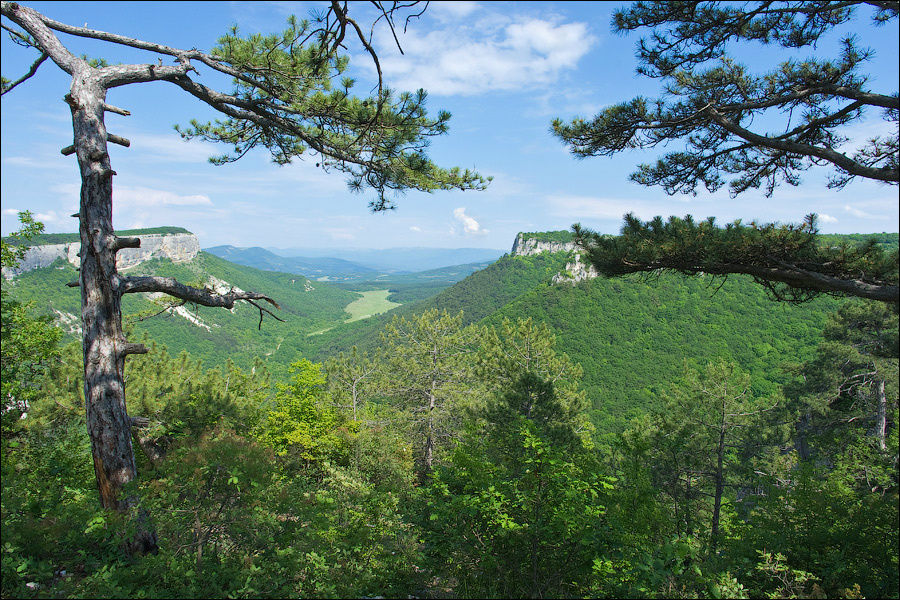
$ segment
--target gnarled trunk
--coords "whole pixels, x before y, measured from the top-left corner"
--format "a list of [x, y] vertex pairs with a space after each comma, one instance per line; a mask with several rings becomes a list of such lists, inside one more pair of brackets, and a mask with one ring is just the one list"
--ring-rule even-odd
[[[127, 413], [125, 400], [124, 365], [126, 354], [145, 351], [141, 345], [128, 343], [122, 330], [120, 278], [116, 268], [116, 253], [123, 247], [135, 245], [133, 240], [122, 240], [115, 235], [112, 223], [112, 171], [107, 150], [107, 134], [103, 120], [105, 91], [88, 70], [74, 75], [71, 92], [67, 97], [72, 113], [76, 152], [82, 180], [79, 211], [81, 246], [80, 282], [83, 335], [84, 381], [87, 427], [90, 438], [95, 475], [102, 506], [110, 510], [127, 511], [135, 500], [122, 496], [122, 488], [136, 477], [136, 465], [131, 436], [131, 421]], [[142, 526], [136, 539], [130, 542], [134, 551], [148, 551], [156, 548], [155, 534]]]

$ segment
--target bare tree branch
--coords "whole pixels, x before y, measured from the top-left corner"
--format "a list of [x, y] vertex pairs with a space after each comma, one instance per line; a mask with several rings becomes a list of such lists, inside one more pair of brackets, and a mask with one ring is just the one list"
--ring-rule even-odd
[[264, 294], [253, 292], [236, 291], [232, 290], [226, 294], [218, 294], [208, 289], [201, 289], [183, 284], [170, 277], [148, 276], [129, 276], [120, 278], [119, 290], [121, 294], [145, 292], [160, 292], [190, 302], [210, 307], [233, 308], [236, 301], [243, 300], [264, 300], [276, 308], [280, 309], [278, 303]]

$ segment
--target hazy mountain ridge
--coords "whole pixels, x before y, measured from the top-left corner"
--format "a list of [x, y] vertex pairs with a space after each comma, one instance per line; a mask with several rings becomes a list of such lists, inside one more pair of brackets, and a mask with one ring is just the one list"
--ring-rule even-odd
[[478, 248], [455, 248], [400, 247], [383, 249], [341, 248], [312, 248], [296, 249], [266, 248], [271, 252], [280, 256], [289, 257], [301, 256], [306, 258], [327, 257], [343, 259], [382, 272], [419, 272], [458, 265], [494, 261], [504, 254], [505, 250]]
[[206, 251], [228, 261], [263, 270], [299, 274], [313, 279], [326, 280], [342, 280], [357, 279], [379, 274], [377, 270], [347, 260], [329, 257], [286, 257], [277, 255], [261, 247], [242, 248], [229, 245], [210, 247]]

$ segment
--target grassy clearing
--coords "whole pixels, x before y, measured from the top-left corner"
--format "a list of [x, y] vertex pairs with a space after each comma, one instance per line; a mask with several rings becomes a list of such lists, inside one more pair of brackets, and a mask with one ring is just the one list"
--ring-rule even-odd
[[384, 289], [382, 290], [375, 290], [358, 292], [362, 297], [348, 304], [344, 309], [351, 317], [344, 322], [351, 322], [363, 319], [385, 312], [401, 305], [401, 304], [388, 300], [389, 290]]

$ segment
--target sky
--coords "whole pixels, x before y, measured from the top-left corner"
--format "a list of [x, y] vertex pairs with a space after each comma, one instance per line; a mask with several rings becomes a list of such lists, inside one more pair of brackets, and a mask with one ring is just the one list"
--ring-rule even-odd
[[[130, 139], [131, 148], [109, 145], [114, 179], [114, 226], [119, 229], [178, 225], [198, 234], [202, 248], [222, 245], [303, 248], [475, 247], [509, 249], [518, 232], [569, 229], [574, 222], [604, 233], [617, 233], [627, 211], [643, 217], [693, 214], [694, 218], [795, 223], [812, 211], [820, 215], [820, 231], [827, 233], [898, 232], [898, 187], [858, 180], [839, 191], [826, 188], [827, 168], [806, 171], [800, 187], [780, 186], [770, 199], [755, 190], [730, 199], [727, 186], [714, 193], [668, 196], [661, 188], [639, 186], [627, 178], [638, 164], [654, 161], [665, 149], [624, 152], [615, 156], [575, 159], [549, 130], [553, 118], [591, 117], [603, 107], [639, 96], [658, 97], [661, 82], [636, 75], [635, 45], [641, 35], [613, 33], [609, 19], [618, 2], [454, 2], [432, 2], [423, 15], [398, 32], [402, 55], [385, 27], [376, 28], [374, 40], [388, 85], [395, 90], [427, 89], [430, 115], [444, 109], [452, 113], [449, 134], [434, 139], [428, 153], [439, 166], [471, 168], [494, 179], [486, 191], [407, 192], [396, 200], [397, 210], [374, 214], [367, 209], [374, 192], [351, 193], [341, 173], [321, 171], [312, 156], [279, 168], [261, 148], [233, 164], [214, 167], [206, 159], [224, 150], [208, 142], [183, 141], [172, 126], [216, 119], [216, 112], [174, 86], [161, 81], [110, 89], [107, 102], [132, 111], [128, 117], [107, 113], [107, 131]], [[50, 232], [75, 232], [79, 182], [75, 157], [63, 157], [58, 150], [72, 143], [71, 115], [63, 99], [71, 79], [54, 64], [46, 60], [35, 76], [1, 98], [2, 235], [18, 229], [17, 212], [30, 209]], [[177, 47], [207, 50], [235, 23], [243, 34], [281, 32], [290, 13], [303, 17], [327, 4], [322, 2], [23, 2], [55, 20]], [[782, 48], [746, 46], [734, 57], [758, 71], [788, 57], [831, 56], [841, 37], [850, 33], [876, 52], [866, 69], [872, 91], [891, 94], [898, 90], [898, 23], [874, 29], [864, 8], [852, 22], [811, 48], [790, 55]], [[156, 55], [59, 34], [71, 51], [118, 62], [156, 62]], [[3, 76], [14, 80], [27, 71], [37, 54], [15, 45], [4, 35], [0, 46]], [[357, 79], [356, 94], [366, 95], [372, 90], [374, 69], [359, 46], [350, 46], [350, 74]], [[874, 112], [845, 131], [852, 143], [884, 131], [885, 123]], [[367, 3], [351, 3], [351, 16], [369, 24], [373, 18]], [[229, 83], [204, 70], [200, 80], [228, 92]]]

